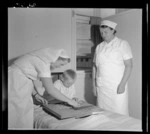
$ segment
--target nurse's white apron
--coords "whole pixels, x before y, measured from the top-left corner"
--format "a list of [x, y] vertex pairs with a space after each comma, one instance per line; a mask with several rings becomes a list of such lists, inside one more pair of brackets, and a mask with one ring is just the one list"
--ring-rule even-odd
[[[106, 110], [126, 115], [128, 115], [128, 92], [127, 83], [125, 87], [125, 92], [121, 94], [117, 94], [117, 88], [120, 83], [121, 79], [122, 79], [125, 67], [123, 63], [123, 59], [122, 61], [120, 60], [121, 56], [119, 52], [115, 47], [115, 45], [113, 49], [112, 47], [112, 44], [110, 44], [106, 47], [97, 55], [98, 61], [97, 65], [98, 69], [96, 81], [97, 81], [97, 105], [102, 108]], [[119, 63], [117, 59], [117, 58], [119, 58]]]
[[32, 94], [33, 89], [33, 85], [32, 80], [28, 79], [22, 72], [19, 68], [14, 65], [10, 67], [9, 66], [8, 73], [8, 129], [33, 129], [33, 102], [31, 94]]
[[121, 94], [117, 94], [117, 83], [116, 85], [114, 84], [115, 85], [112, 84], [108, 85], [108, 82], [101, 82], [101, 78], [98, 78], [97, 81], [97, 83], [99, 83], [97, 87], [97, 105], [102, 108], [109, 111], [114, 112], [125, 115], [128, 115], [128, 89], [126, 84], [125, 92]]

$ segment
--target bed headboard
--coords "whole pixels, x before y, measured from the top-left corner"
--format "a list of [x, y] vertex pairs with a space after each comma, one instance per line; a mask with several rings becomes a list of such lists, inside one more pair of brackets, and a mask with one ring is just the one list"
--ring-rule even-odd
[[52, 74], [51, 72], [53, 82], [60, 78], [60, 75], [64, 72], [53, 72]]

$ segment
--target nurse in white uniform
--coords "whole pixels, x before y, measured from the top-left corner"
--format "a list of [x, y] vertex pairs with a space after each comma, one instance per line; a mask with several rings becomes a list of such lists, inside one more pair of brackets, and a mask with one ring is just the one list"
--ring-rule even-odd
[[56, 68], [62, 66], [66, 64], [71, 60], [63, 49], [57, 50], [55, 50], [50, 48], [46, 48], [44, 49], [38, 50], [27, 54], [17, 59], [14, 63], [14, 64], [9, 67], [8, 72], [8, 129], [33, 129], [33, 111], [34, 105], [33, 107], [32, 93], [34, 88], [33, 83], [34, 80], [40, 79], [42, 82], [43, 86], [47, 92], [48, 93], [57, 99], [64, 101], [74, 106], [78, 106], [78, 104], [76, 101], [69, 99], [62, 94], [57, 90], [54, 88], [51, 77], [51, 69], [49, 68]]
[[103, 109], [122, 114], [127, 115], [128, 115], [128, 91], [127, 82], [130, 76], [132, 69], [132, 54], [131, 49], [127, 41], [121, 39], [115, 36], [116, 31], [115, 29], [117, 24], [114, 22], [107, 20], [103, 20], [100, 26], [100, 32], [103, 39], [103, 42], [102, 42], [96, 47], [94, 59], [93, 74], [93, 79], [94, 93], [96, 97], [97, 95], [97, 105]]

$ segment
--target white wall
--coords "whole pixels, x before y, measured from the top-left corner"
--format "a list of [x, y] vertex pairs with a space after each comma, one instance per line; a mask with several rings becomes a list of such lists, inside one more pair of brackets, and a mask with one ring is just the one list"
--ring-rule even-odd
[[103, 18], [110, 16], [115, 15], [116, 11], [116, 9], [114, 8], [101, 8], [100, 11], [100, 17]]
[[72, 8], [73, 11], [75, 11], [75, 13], [82, 15], [90, 16], [101, 17], [101, 9], [99, 8]]
[[92, 16], [104, 18], [115, 14], [116, 13], [116, 9], [114, 8], [71, 8], [78, 14], [90, 16]]
[[[64, 8], [66, 9], [60, 8], [10, 8], [8, 10], [8, 60], [14, 58], [31, 51], [34, 50], [46, 47], [64, 48], [68, 53], [71, 57], [71, 8]], [[71, 63], [66, 66], [71, 67]]]
[[94, 9], [92, 8], [72, 8], [75, 12], [75, 13], [83, 15], [92, 16], [93, 16], [93, 13]]
[[142, 108], [142, 77], [141, 79], [142, 73], [142, 10], [140, 9], [133, 9], [135, 10], [131, 10], [109, 17], [103, 19], [108, 19], [117, 23], [118, 23], [116, 30], [117, 30], [117, 36], [128, 41], [132, 49], [133, 57], [133, 68], [132, 73], [130, 77], [128, 82], [129, 92], [129, 111], [131, 116], [141, 119], [142, 115], [141, 116]]

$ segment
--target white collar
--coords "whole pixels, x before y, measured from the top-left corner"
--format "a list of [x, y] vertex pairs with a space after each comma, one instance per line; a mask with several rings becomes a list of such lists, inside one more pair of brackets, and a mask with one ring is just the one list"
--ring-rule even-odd
[[110, 45], [115, 41], [117, 40], [117, 39], [116, 35], [108, 44], [106, 41], [104, 41], [105, 45], [109, 46]]

